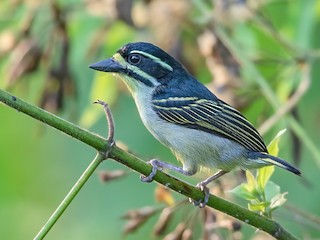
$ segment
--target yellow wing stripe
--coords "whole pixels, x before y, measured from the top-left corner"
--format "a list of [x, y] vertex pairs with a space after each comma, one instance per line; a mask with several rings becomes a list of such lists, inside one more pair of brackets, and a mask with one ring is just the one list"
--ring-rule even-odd
[[[243, 136], [248, 139], [249, 139], [250, 142], [254, 143], [255, 146], [259, 148], [265, 148], [264, 144], [261, 143], [262, 139], [261, 139], [260, 135], [256, 134], [256, 133], [253, 129], [248, 127], [248, 125], [243, 123], [244, 122], [238, 121], [238, 120], [227, 115], [223, 115], [224, 117], [229, 119], [232, 120], [238, 124], [235, 124], [231, 122], [228, 123], [232, 125], [240, 131], [241, 131]], [[239, 127], [240, 126], [242, 127]], [[246, 129], [248, 130], [245, 130]]]
[[[199, 109], [200, 108], [201, 108], [211, 113], [217, 114], [220, 110], [221, 112], [221, 109], [219, 108], [211, 107], [206, 105], [196, 104], [192, 104], [192, 106]], [[210, 116], [211, 118], [211, 115]]]
[[198, 123], [197, 121], [197, 125], [198, 125], [205, 128], [210, 129], [214, 131], [222, 134], [223, 135], [227, 136], [231, 139], [234, 139], [234, 136], [230, 134], [229, 133], [224, 131], [220, 128], [214, 126], [208, 123], [203, 121], [199, 121]]
[[172, 111], [171, 113], [175, 119], [180, 120], [180, 123], [185, 124], [194, 124], [194, 122], [190, 121], [185, 118], [179, 113], [175, 111]]
[[267, 151], [263, 141], [259, 134], [247, 119], [246, 119], [235, 109], [221, 101], [214, 102], [209, 100], [192, 97], [174, 97], [176, 98], [161, 99], [153, 100], [153, 106], [157, 111], [159, 116], [171, 123], [180, 124], [198, 125], [198, 126], [221, 134], [238, 142], [248, 149], [256, 151]]
[[[258, 147], [258, 148], [262, 147], [257, 143], [255, 136], [251, 135], [252, 134], [248, 135], [248, 132], [247, 132], [240, 127], [231, 122], [228, 122], [228, 125], [225, 124], [225, 128], [226, 128], [231, 132], [233, 132], [244, 141], [254, 149]], [[223, 123], [224, 119], [220, 116], [216, 116], [221, 120], [218, 122]]]
[[166, 99], [154, 99], [153, 102], [156, 103], [161, 103], [173, 101], [194, 101], [198, 99], [199, 98], [193, 97], [170, 97]]
[[[212, 116], [217, 114], [217, 111], [213, 112], [214, 111], [209, 111], [209, 110], [200, 105], [197, 106], [197, 111], [200, 112], [205, 116], [207, 116], [207, 119], [210, 119], [214, 117]], [[212, 114], [209, 114], [205, 112], [202, 110], [201, 109], [201, 108], [206, 110], [207, 111], [211, 113]]]
[[168, 113], [164, 112], [159, 112], [158, 114], [164, 119], [169, 122], [174, 123], [176, 123], [176, 120], [171, 117]]
[[[256, 148], [254, 143], [245, 135], [241, 134], [241, 132], [236, 131], [229, 123], [225, 123], [223, 118], [219, 117], [217, 117], [221, 120], [215, 119], [216, 124], [217, 123], [221, 125], [219, 126], [223, 126], [226, 129], [228, 129], [228, 131], [223, 131], [226, 132], [231, 136], [231, 138], [237, 141], [237, 139], [241, 139], [244, 144], [245, 145], [251, 148], [251, 149], [255, 149]], [[232, 134], [233, 132], [233, 136]], [[236, 135], [236, 139], [235, 137]]]

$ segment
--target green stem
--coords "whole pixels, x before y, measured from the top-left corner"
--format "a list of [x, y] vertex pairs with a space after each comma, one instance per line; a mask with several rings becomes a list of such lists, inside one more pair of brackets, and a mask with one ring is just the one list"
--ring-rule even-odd
[[302, 127], [294, 117], [290, 116], [289, 115], [288, 120], [292, 129], [299, 138], [304, 140], [302, 142], [307, 146], [310, 152], [314, 157], [319, 168], [320, 168], [320, 153], [319, 148], [308, 136]]
[[[111, 147], [107, 144], [105, 139], [79, 127], [48, 112], [25, 102], [22, 100], [15, 97], [4, 91], [0, 90], [0, 100], [10, 106], [63, 132], [95, 148], [100, 152], [107, 152], [109, 157], [144, 175], [149, 175], [152, 167], [144, 162], [144, 161], [119, 148], [115, 144]], [[218, 210], [236, 218], [248, 224], [266, 232], [278, 239], [297, 239], [288, 232], [276, 222], [261, 215], [257, 214], [237, 205], [213, 195], [210, 196], [207, 206]], [[196, 200], [203, 198], [203, 192], [197, 188], [179, 180], [160, 171], [158, 171], [154, 178], [155, 181], [179, 193]], [[89, 167], [91, 174], [102, 160], [102, 158], [99, 154], [96, 160]], [[50, 228], [46, 227], [48, 232]], [[35, 239], [42, 239], [40, 237]]]
[[[265, 96], [268, 101], [274, 109], [278, 109], [280, 106], [280, 101], [267, 82], [254, 65], [249, 59], [243, 51], [230, 39], [222, 28], [216, 25], [215, 31], [222, 40], [228, 47], [241, 63], [243, 67], [247, 70], [260, 87], [262, 92]], [[291, 116], [287, 116], [286, 119], [292, 129], [300, 138], [305, 145], [315, 157], [316, 162], [320, 167], [320, 153], [319, 149], [316, 145], [305, 132], [305, 131], [297, 121]]]
[[274, 109], [279, 109], [277, 108], [281, 105], [280, 104], [271, 88], [267, 82], [264, 78], [259, 72], [249, 59], [243, 52], [239, 46], [237, 46], [225, 32], [223, 28], [216, 26], [214, 30], [214, 31], [228, 48], [237, 59], [239, 61], [243, 68], [247, 70], [255, 81], [259, 85], [262, 92]]
[[93, 173], [95, 170], [104, 159], [104, 155], [98, 153], [94, 159], [72, 188], [67, 195], [60, 204], [48, 220], [39, 232], [34, 239], [37, 240], [43, 239], [53, 226], [63, 213], [78, 193]]

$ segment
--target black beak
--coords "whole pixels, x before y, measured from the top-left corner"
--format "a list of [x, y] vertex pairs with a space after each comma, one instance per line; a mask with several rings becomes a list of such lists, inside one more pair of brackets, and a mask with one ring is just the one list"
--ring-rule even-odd
[[108, 58], [110, 59], [107, 59], [94, 63], [89, 66], [89, 68], [100, 71], [105, 72], [115, 72], [113, 73], [121, 72], [126, 69], [122, 66], [116, 61], [112, 58]]

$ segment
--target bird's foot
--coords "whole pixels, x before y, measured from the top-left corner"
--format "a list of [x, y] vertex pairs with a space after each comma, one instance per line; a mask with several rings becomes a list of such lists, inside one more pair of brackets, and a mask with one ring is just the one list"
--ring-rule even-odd
[[201, 182], [197, 184], [196, 187], [200, 189], [204, 194], [204, 198], [196, 201], [197, 200], [195, 200], [191, 198], [189, 198], [189, 202], [193, 204], [195, 206], [199, 206], [197, 207], [201, 208], [205, 207], [208, 202], [210, 194], [209, 192], [209, 188], [207, 188], [205, 183]]
[[148, 165], [149, 163], [152, 167], [152, 170], [150, 174], [147, 176], [140, 175], [140, 180], [143, 182], [152, 182], [155, 175], [157, 171], [157, 170], [161, 170], [163, 168], [160, 165], [160, 161], [156, 159], [151, 159], [153, 160], [148, 161]]

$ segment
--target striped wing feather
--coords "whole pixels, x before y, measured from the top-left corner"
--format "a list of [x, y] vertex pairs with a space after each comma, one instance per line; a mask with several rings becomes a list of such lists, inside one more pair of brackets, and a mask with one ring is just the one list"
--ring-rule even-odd
[[157, 113], [160, 118], [169, 122], [179, 125], [183, 125], [189, 128], [197, 129], [222, 136], [223, 137], [234, 140], [249, 150], [260, 152], [267, 152], [266, 147], [260, 135], [250, 122], [244, 117], [238, 111], [222, 101], [217, 99], [216, 101], [205, 99], [201, 99], [194, 97], [178, 97], [180, 98], [158, 99], [153, 100], [153, 108]]

